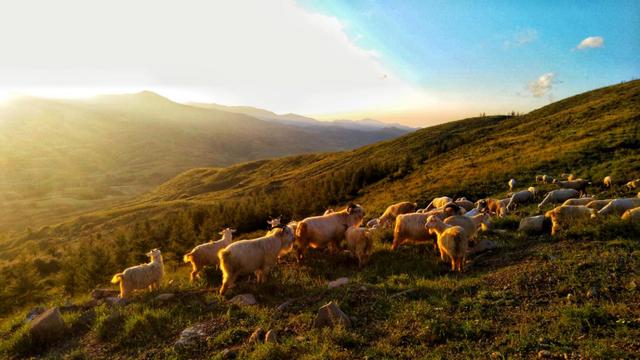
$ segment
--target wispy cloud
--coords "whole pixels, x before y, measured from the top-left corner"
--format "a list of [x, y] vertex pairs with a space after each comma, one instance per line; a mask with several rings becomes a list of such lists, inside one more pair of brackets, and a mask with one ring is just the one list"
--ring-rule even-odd
[[551, 90], [554, 78], [555, 78], [555, 74], [550, 72], [551, 73], [545, 73], [529, 84], [528, 88], [532, 95], [536, 97], [541, 97], [548, 93]]
[[532, 42], [536, 41], [538, 38], [538, 32], [534, 29], [530, 28], [515, 34], [509, 39], [504, 41], [503, 44], [505, 48], [515, 47], [519, 47]]
[[604, 41], [603, 37], [599, 36], [590, 36], [592, 37], [588, 37], [583, 40], [577, 45], [576, 49], [581, 50], [592, 48], [599, 48], [603, 46], [604, 45]]

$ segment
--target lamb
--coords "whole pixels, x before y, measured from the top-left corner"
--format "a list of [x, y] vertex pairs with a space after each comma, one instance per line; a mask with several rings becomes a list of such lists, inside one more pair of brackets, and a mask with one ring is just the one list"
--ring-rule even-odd
[[346, 241], [348, 250], [350, 251], [352, 255], [358, 259], [358, 264], [360, 268], [367, 263], [371, 255], [373, 248], [373, 241], [370, 230], [363, 228], [353, 226], [348, 228], [345, 234]]
[[383, 227], [388, 227], [394, 223], [396, 217], [401, 214], [412, 213], [416, 211], [417, 205], [416, 203], [406, 202], [401, 202], [388, 206], [379, 219], [379, 225]]
[[640, 206], [640, 198], [622, 198], [618, 199], [614, 199], [608, 204], [600, 210], [598, 212], [599, 215], [615, 215], [619, 216], [627, 210], [635, 208]]
[[592, 183], [587, 180], [583, 179], [575, 179], [577, 180], [568, 181], [564, 181], [554, 180], [553, 183], [561, 187], [562, 188], [573, 189], [578, 190], [581, 194], [585, 193], [586, 187]]
[[452, 271], [458, 270], [461, 273], [464, 269], [464, 265], [468, 244], [468, 238], [463, 228], [459, 226], [452, 226], [445, 223], [437, 217], [431, 215], [427, 220], [425, 227], [429, 233], [435, 233], [437, 236], [437, 244], [440, 252], [441, 260], [445, 262], [445, 255], [450, 258]]
[[280, 225], [263, 237], [247, 240], [241, 240], [231, 244], [218, 253], [220, 265], [223, 274], [223, 281], [220, 291], [220, 295], [224, 295], [229, 289], [234, 287], [236, 278], [241, 275], [255, 274], [257, 279], [257, 283], [264, 283], [269, 272], [275, 265], [278, 258], [289, 252], [293, 248], [294, 235], [288, 226]]
[[640, 222], [640, 207], [637, 207], [632, 209], [626, 210], [623, 214], [621, 218], [624, 220], [629, 220], [637, 223]]
[[192, 270], [190, 274], [190, 281], [193, 282], [196, 276], [200, 277], [200, 273], [204, 268], [206, 266], [219, 266], [218, 257], [218, 253], [224, 248], [232, 243], [233, 234], [236, 230], [229, 228], [225, 228], [219, 233], [223, 237], [217, 241], [212, 241], [197, 246], [183, 257], [183, 260], [186, 264], [190, 262], [192, 266]]
[[445, 197], [438, 197], [433, 199], [426, 208], [427, 212], [434, 209], [443, 207], [447, 204], [452, 202], [452, 199], [448, 197], [444, 196]]
[[160, 249], [154, 249], [145, 255], [151, 258], [151, 262], [131, 267], [126, 269], [122, 272], [114, 275], [111, 281], [114, 284], [120, 283], [120, 298], [124, 299], [128, 298], [131, 292], [135, 290], [147, 288], [147, 287], [151, 290], [159, 290], [161, 281], [164, 274], [164, 267]]
[[464, 216], [452, 216], [445, 219], [444, 223], [454, 226], [459, 226], [463, 228], [469, 242], [474, 241], [480, 228], [484, 231], [488, 230], [490, 223], [490, 215], [486, 214], [479, 214], [472, 217]]
[[636, 179], [634, 180], [630, 181], [624, 185], [629, 190], [633, 190], [639, 187], [640, 185], [640, 179]]
[[579, 191], [572, 189], [559, 189], [548, 192], [542, 201], [538, 206], [539, 209], [541, 209], [548, 204], [552, 204], [561, 203], [571, 198], [579, 198]]
[[562, 205], [574, 205], [585, 206], [591, 202], [596, 199], [590, 197], [584, 197], [582, 198], [575, 198], [566, 200]]
[[309, 247], [316, 248], [323, 248], [328, 246], [331, 252], [337, 250], [344, 236], [346, 229], [351, 226], [360, 226], [366, 213], [362, 206], [351, 203], [343, 210], [326, 215], [307, 218], [299, 222], [295, 234], [295, 242], [297, 246], [297, 257], [300, 262], [306, 253]]
[[598, 215], [596, 211], [585, 206], [561, 205], [545, 213], [545, 217], [551, 219], [552, 225], [551, 235], [554, 236], [564, 228], [588, 221]]
[[534, 198], [534, 193], [528, 190], [523, 190], [517, 192], [511, 196], [507, 205], [506, 208], [510, 210], [515, 209], [515, 207], [519, 204], [524, 204], [529, 202], [533, 200]]
[[475, 204], [467, 199], [463, 197], [461, 198], [459, 198], [454, 201], [455, 204], [463, 208], [467, 211], [468, 211], [472, 210], [475, 206]]
[[610, 203], [613, 199], [605, 199], [603, 200], [594, 200], [585, 205], [587, 206], [586, 207], [594, 209], [597, 211], [601, 210], [603, 208]]
[[613, 181], [611, 176], [606, 176], [603, 180], [603, 184], [605, 188], [612, 188], [613, 184]]
[[512, 178], [508, 181], [509, 191], [513, 191], [513, 187], [514, 188], [516, 184], [516, 180]]

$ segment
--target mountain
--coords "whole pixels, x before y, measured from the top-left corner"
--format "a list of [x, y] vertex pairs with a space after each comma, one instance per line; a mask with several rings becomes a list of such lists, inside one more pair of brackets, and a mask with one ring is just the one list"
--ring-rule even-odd
[[67, 215], [98, 208], [138, 195], [188, 169], [205, 166], [227, 166], [235, 163], [294, 154], [333, 151], [353, 148], [406, 133], [395, 128], [370, 131], [336, 128], [307, 128], [269, 122], [238, 113], [195, 107], [176, 103], [154, 93], [146, 91], [137, 94], [107, 95], [81, 100], [56, 100], [27, 97], [17, 99], [0, 107], [0, 219], [0, 230], [22, 229], [28, 224], [32, 227], [56, 221]]
[[[596, 90], [562, 100], [521, 116], [491, 116], [466, 119], [419, 130], [398, 138], [343, 152], [303, 155], [245, 163], [224, 168], [194, 168], [179, 175], [133, 201], [95, 213], [83, 215], [81, 221], [71, 221], [57, 227], [62, 233], [83, 234], [98, 231], [110, 232], [130, 226], [144, 218], [146, 222], [163, 219], [170, 213], [185, 211], [209, 211], [213, 206], [220, 211], [210, 226], [217, 227], [232, 223], [247, 232], [262, 227], [264, 218], [281, 212], [296, 219], [352, 199], [366, 204], [369, 216], [379, 213], [392, 201], [413, 200], [424, 206], [434, 197], [443, 194], [476, 198], [502, 191], [508, 179], [513, 177], [521, 184], [528, 184], [536, 174], [559, 174], [568, 171], [598, 183], [607, 174], [618, 180], [640, 178], [640, 80], [622, 84]], [[253, 215], [247, 217], [239, 208]]]
[[293, 113], [279, 114], [266, 110], [258, 108], [245, 106], [229, 106], [210, 103], [189, 103], [189, 105], [205, 108], [220, 110], [243, 114], [255, 117], [267, 121], [271, 121], [289, 125], [293, 125], [309, 127], [335, 127], [356, 130], [365, 130], [372, 131], [395, 128], [407, 133], [416, 129], [397, 123], [386, 123], [373, 119], [351, 120], [343, 120], [321, 121]]

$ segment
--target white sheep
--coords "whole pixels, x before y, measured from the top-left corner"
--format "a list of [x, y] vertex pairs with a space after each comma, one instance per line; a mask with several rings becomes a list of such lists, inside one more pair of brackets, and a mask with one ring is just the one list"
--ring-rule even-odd
[[454, 201], [455, 204], [463, 208], [467, 211], [468, 211], [472, 210], [475, 206], [475, 204], [467, 199], [463, 197], [461, 198], [459, 198]]
[[459, 215], [455, 216], [447, 217], [443, 222], [449, 225], [462, 227], [465, 231], [465, 233], [469, 242], [472, 242], [476, 238], [479, 228], [486, 232], [489, 228], [490, 224], [490, 218], [489, 214], [483, 213], [485, 214], [479, 214], [472, 217], [465, 216], [466, 214], [462, 216]]
[[196, 276], [200, 277], [200, 273], [204, 268], [206, 266], [218, 266], [219, 262], [218, 257], [218, 252], [232, 243], [233, 234], [236, 230], [229, 228], [225, 228], [219, 233], [223, 237], [217, 241], [212, 241], [197, 246], [188, 253], [184, 255], [183, 260], [186, 263], [192, 263], [192, 270], [190, 274], [190, 281], [193, 282]]
[[564, 181], [554, 180], [553, 183], [565, 189], [573, 189], [577, 190], [582, 194], [586, 192], [586, 187], [592, 183], [587, 180], [583, 179], [575, 179], [577, 180], [572, 180]]
[[562, 203], [567, 200], [571, 198], [578, 198], [580, 194], [578, 190], [572, 189], [559, 189], [548, 192], [542, 201], [538, 206], [539, 209], [541, 209], [548, 204]]
[[615, 215], [619, 216], [627, 210], [640, 206], [640, 198], [622, 198], [618, 199], [614, 199], [607, 205], [597, 212], [600, 215]]
[[566, 200], [562, 205], [570, 205], [585, 206], [590, 203], [595, 199], [591, 197], [583, 197], [581, 198], [575, 198]]
[[[422, 242], [431, 241], [435, 241], [434, 237], [430, 236], [424, 229], [427, 219], [431, 215], [433, 215], [431, 211], [426, 213], [415, 213], [398, 215], [395, 222], [393, 243], [392, 244], [392, 250], [397, 250], [400, 245], [408, 241]], [[446, 216], [443, 210], [440, 216], [444, 218]]]
[[511, 196], [507, 204], [506, 208], [510, 210], [514, 210], [518, 204], [525, 204], [529, 202], [534, 200], [534, 193], [529, 190], [523, 190], [515, 193]]
[[555, 235], [560, 231], [568, 227], [584, 223], [597, 216], [597, 212], [593, 209], [588, 208], [585, 206], [561, 205], [545, 213], [545, 217], [550, 218], [552, 222], [551, 236]]
[[630, 190], [633, 190], [640, 186], [640, 179], [634, 179], [636, 180], [629, 181], [629, 182], [625, 184], [625, 187]]
[[621, 218], [624, 220], [629, 220], [637, 223], [640, 222], [640, 207], [637, 207], [632, 209], [626, 210], [623, 214]]
[[508, 214], [508, 210], [507, 205], [511, 199], [507, 198], [499, 200], [497, 199], [487, 198], [489, 199], [485, 199], [486, 209], [491, 213], [496, 214], [500, 217], [503, 217]]
[[430, 202], [426, 208], [427, 211], [443, 207], [447, 204], [452, 202], [453, 200], [449, 197], [445, 196], [443, 197], [439, 197], [435, 198]]
[[151, 258], [151, 262], [131, 267], [126, 269], [122, 272], [114, 275], [111, 281], [114, 284], [120, 283], [120, 298], [124, 299], [129, 297], [130, 293], [135, 290], [148, 288], [151, 290], [159, 290], [161, 281], [164, 274], [164, 268], [162, 256], [159, 249], [154, 249], [145, 255]]
[[289, 227], [281, 225], [275, 228], [266, 235], [262, 237], [254, 239], [236, 241], [219, 252], [220, 267], [223, 273], [223, 281], [220, 291], [220, 295], [224, 295], [229, 289], [234, 287], [236, 278], [241, 275], [255, 274], [257, 279], [257, 283], [264, 283], [269, 272], [276, 264], [278, 258], [286, 254], [291, 250], [293, 245], [294, 235]]
[[512, 178], [508, 181], [509, 191], [513, 191], [513, 187], [514, 188], [516, 184], [516, 180]]
[[401, 202], [388, 206], [379, 219], [379, 226], [386, 228], [393, 224], [397, 216], [401, 214], [412, 213], [416, 211], [417, 205], [416, 203], [406, 202]]
[[611, 176], [606, 176], [603, 180], [603, 184], [605, 188], [611, 188], [613, 185], [613, 181]]
[[358, 259], [358, 264], [360, 268], [367, 263], [371, 255], [373, 248], [373, 239], [370, 230], [368, 229], [352, 226], [347, 229], [345, 236], [347, 247], [351, 254]]
[[441, 260], [445, 262], [445, 255], [449, 257], [451, 262], [451, 270], [453, 271], [457, 270], [461, 272], [463, 271], [468, 244], [468, 239], [464, 229], [462, 227], [449, 225], [444, 222], [435, 216], [430, 216], [425, 224], [425, 228], [428, 232], [437, 236], [437, 245], [440, 252]]
[[339, 248], [340, 242], [344, 239], [344, 235], [347, 228], [351, 226], [360, 226], [365, 215], [364, 209], [359, 205], [351, 203], [343, 210], [326, 215], [307, 218], [299, 222], [295, 234], [295, 239], [297, 255], [298, 260], [301, 260], [306, 253], [309, 247], [316, 248], [320, 248], [329, 247], [331, 252], [335, 252]]
[[601, 210], [603, 208], [609, 204], [613, 199], [605, 199], [601, 200], [594, 200], [586, 204], [586, 207], [594, 209], [597, 211]]

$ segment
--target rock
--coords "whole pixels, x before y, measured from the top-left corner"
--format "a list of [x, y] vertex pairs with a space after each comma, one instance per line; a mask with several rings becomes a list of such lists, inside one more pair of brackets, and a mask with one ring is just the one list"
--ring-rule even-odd
[[346, 285], [349, 281], [350, 280], [346, 277], [342, 277], [328, 283], [328, 288], [331, 289], [339, 287]]
[[181, 332], [177, 341], [175, 343], [173, 347], [177, 349], [190, 347], [197, 343], [203, 341], [207, 336], [205, 324], [197, 324], [186, 328]]
[[544, 219], [545, 219], [544, 215], [539, 215], [533, 216], [523, 218], [520, 222], [519, 226], [518, 231], [529, 233], [542, 233], [544, 228]]
[[492, 250], [497, 248], [497, 246], [493, 241], [486, 239], [482, 239], [477, 245], [468, 251], [468, 254], [478, 254], [487, 251]]
[[175, 294], [171, 293], [164, 293], [156, 296], [154, 300], [157, 301], [163, 302], [166, 301], [173, 299], [175, 296]]
[[64, 335], [66, 328], [60, 312], [58, 308], [54, 307], [37, 316], [30, 324], [30, 332], [33, 337], [41, 341], [49, 341], [54, 340]]
[[26, 323], [30, 322], [38, 316], [46, 311], [46, 308], [39, 306], [33, 309], [26, 315], [24, 323]]
[[346, 327], [351, 327], [351, 321], [347, 315], [332, 301], [320, 308], [315, 319], [314, 318], [313, 326], [316, 328], [321, 328], [326, 326], [333, 327], [340, 324]]
[[117, 296], [110, 296], [112, 297], [107, 297], [103, 299], [102, 299], [107, 305], [112, 306], [118, 305], [122, 305], [126, 304], [126, 299], [123, 299]]
[[255, 298], [253, 294], [248, 293], [246, 294], [241, 294], [234, 297], [228, 302], [233, 303], [240, 305], [253, 305], [257, 304], [257, 300]]
[[265, 343], [276, 343], [277, 341], [277, 336], [276, 331], [272, 329], [267, 332], [264, 339]]
[[96, 300], [104, 299], [104, 298], [116, 296], [119, 294], [119, 290], [107, 289], [95, 289], [91, 291], [91, 297]]
[[551, 358], [552, 355], [550, 351], [546, 350], [540, 350], [538, 354], [538, 358], [543, 359], [547, 358]]
[[254, 330], [254, 331], [251, 335], [248, 340], [248, 344], [252, 344], [262, 342], [264, 337], [264, 332], [262, 328], [258, 327], [258, 328]]

